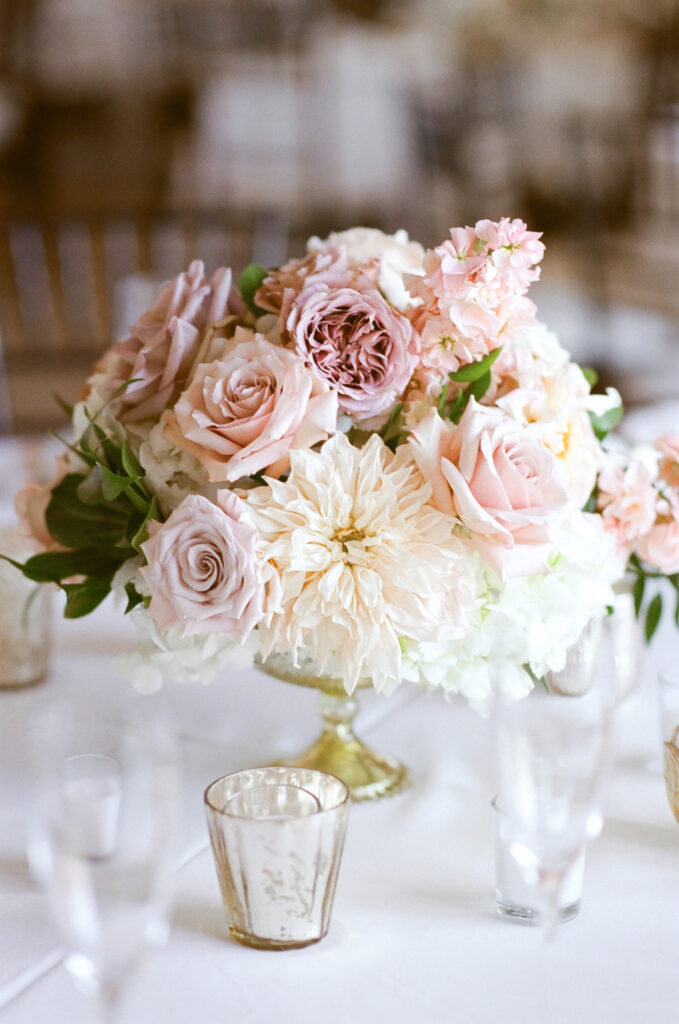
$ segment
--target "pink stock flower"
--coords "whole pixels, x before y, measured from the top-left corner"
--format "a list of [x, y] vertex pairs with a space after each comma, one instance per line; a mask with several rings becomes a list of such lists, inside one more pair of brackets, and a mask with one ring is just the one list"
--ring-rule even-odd
[[539, 270], [534, 266], [542, 260], [546, 248], [540, 240], [541, 233], [528, 230], [526, 224], [520, 219], [503, 218], [498, 222], [482, 219], [475, 224], [475, 231], [478, 236], [492, 251], [492, 263], [501, 273], [511, 278], [514, 292], [519, 294], [525, 291], [539, 276]]
[[278, 476], [289, 466], [289, 451], [294, 448], [307, 448], [325, 439], [337, 428], [337, 397], [327, 384], [310, 371], [296, 353], [272, 344], [263, 336], [238, 329], [233, 344], [218, 361], [198, 366], [189, 386], [175, 405], [176, 431], [170, 420], [165, 432], [179, 445], [195, 455], [207, 471], [211, 481], [231, 481], [266, 470], [271, 476]]
[[145, 313], [130, 330], [130, 335], [116, 344], [111, 351], [111, 376], [110, 385], [112, 390], [128, 381], [132, 381], [117, 398], [115, 404], [121, 422], [133, 422], [158, 417], [173, 401], [181, 390], [191, 369], [207, 330], [226, 315], [231, 284], [231, 271], [225, 268], [218, 269], [209, 282], [205, 279], [203, 262], [194, 260], [188, 270], [166, 284], [160, 291], [153, 309]]
[[535, 434], [497, 409], [481, 406], [472, 397], [457, 427], [451, 430], [435, 412], [415, 427], [411, 442], [415, 459], [421, 471], [432, 487], [432, 503], [442, 511], [455, 514], [470, 531], [473, 546], [502, 579], [545, 572], [554, 531], [566, 512], [568, 499], [565, 472], [559, 461]]
[[332, 290], [320, 285], [311, 285], [294, 300], [287, 321], [287, 330], [299, 353], [319, 378], [327, 382], [337, 394], [341, 408], [356, 420], [363, 420], [386, 413], [403, 392], [417, 363], [419, 340], [408, 319], [392, 308], [377, 292], [361, 292], [351, 288]]
[[640, 461], [635, 459], [624, 469], [613, 459], [609, 459], [599, 474], [598, 483], [598, 507], [602, 514], [605, 528], [615, 536], [621, 548], [627, 549], [648, 532], [656, 521], [658, 493], [653, 485], [648, 468]]
[[161, 630], [180, 629], [184, 636], [205, 633], [221, 633], [241, 644], [262, 617], [265, 591], [260, 563], [256, 551], [257, 532], [244, 515], [248, 513], [243, 502], [229, 490], [218, 491], [216, 505], [200, 495], [190, 495], [175, 509], [164, 524], [152, 522], [149, 529], [149, 539], [141, 545], [148, 564], [140, 570], [152, 594], [148, 612]]

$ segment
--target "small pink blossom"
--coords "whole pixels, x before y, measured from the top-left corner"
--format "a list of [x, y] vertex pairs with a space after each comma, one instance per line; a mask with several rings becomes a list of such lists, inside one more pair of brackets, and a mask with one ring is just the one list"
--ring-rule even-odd
[[638, 542], [636, 546], [636, 553], [645, 562], [662, 573], [668, 575], [679, 572], [679, 521], [676, 517], [664, 522], [659, 522], [650, 529]]
[[545, 572], [554, 531], [567, 511], [567, 483], [563, 466], [535, 433], [496, 409], [479, 405], [472, 397], [456, 429], [449, 428], [435, 412], [415, 427], [411, 443], [416, 461], [422, 473], [432, 486], [432, 503], [442, 511], [455, 514], [470, 531], [473, 546], [502, 579]]
[[152, 522], [149, 528], [149, 539], [141, 545], [148, 564], [140, 570], [152, 594], [148, 612], [161, 630], [178, 629], [186, 636], [203, 633], [221, 633], [241, 644], [263, 616], [265, 590], [260, 563], [256, 552], [257, 534], [247, 518], [247, 507], [234, 493], [223, 490], [218, 492], [216, 504], [199, 495], [187, 496], [163, 524]]
[[130, 330], [130, 335], [115, 345], [111, 351], [110, 371], [110, 390], [132, 380], [115, 401], [119, 419], [123, 422], [135, 422], [159, 417], [180, 392], [193, 365], [207, 330], [227, 314], [232, 272], [225, 268], [218, 269], [209, 282], [205, 279], [203, 262], [196, 260], [190, 264], [188, 271], [177, 276], [162, 288], [152, 309], [144, 314]]
[[633, 460], [625, 469], [610, 458], [599, 474], [598, 483], [598, 508], [602, 512], [604, 524], [607, 530], [614, 534], [621, 548], [626, 549], [649, 531], [656, 521], [658, 494], [653, 485], [648, 468], [640, 460]]
[[305, 289], [293, 302], [286, 326], [298, 352], [319, 378], [327, 382], [338, 395], [340, 407], [354, 419], [363, 420], [377, 416], [388, 411], [405, 389], [416, 365], [419, 352], [419, 340], [408, 319], [394, 309], [376, 292], [361, 292], [351, 288], [332, 290], [319, 284]]
[[270, 476], [278, 476], [288, 467], [290, 449], [306, 448], [326, 439], [337, 427], [337, 396], [326, 383], [305, 367], [303, 360], [294, 352], [273, 344], [262, 336], [238, 329], [231, 348], [217, 361], [198, 366], [189, 386], [175, 405], [176, 430], [166, 427], [174, 441], [194, 454], [207, 471], [211, 481], [232, 481], [265, 470]]
[[57, 460], [57, 473], [50, 484], [27, 483], [25, 487], [16, 494], [14, 501], [15, 509], [18, 519], [18, 531], [21, 536], [33, 542], [37, 552], [56, 551], [64, 549], [52, 537], [46, 522], [46, 513], [52, 497], [53, 490], [69, 472], [68, 462], [65, 456], [60, 456]]

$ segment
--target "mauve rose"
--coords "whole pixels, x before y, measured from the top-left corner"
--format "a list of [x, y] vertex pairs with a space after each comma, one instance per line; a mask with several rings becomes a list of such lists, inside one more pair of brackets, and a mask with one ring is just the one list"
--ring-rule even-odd
[[213, 632], [225, 635], [241, 644], [262, 617], [265, 590], [256, 549], [257, 532], [244, 515], [247, 506], [230, 491], [220, 490], [215, 504], [200, 495], [190, 495], [175, 509], [164, 524], [152, 522], [149, 528], [149, 539], [141, 545], [148, 564], [140, 570], [152, 594], [148, 612], [161, 630], [180, 629], [184, 636]]
[[545, 572], [554, 530], [567, 510], [567, 482], [564, 468], [539, 437], [498, 409], [480, 405], [472, 397], [456, 429], [450, 430], [435, 412], [415, 427], [412, 444], [415, 458], [422, 473], [432, 484], [433, 502], [440, 510], [454, 513], [471, 532], [472, 543], [479, 553], [503, 579]]
[[309, 286], [293, 302], [286, 325], [299, 353], [320, 378], [328, 382], [338, 395], [340, 407], [356, 420], [364, 420], [386, 412], [405, 389], [416, 365], [419, 352], [419, 339], [408, 320], [394, 309], [376, 292], [361, 292], [351, 288], [341, 288], [330, 291], [324, 286]]
[[325, 382], [316, 378], [295, 352], [274, 345], [261, 335], [253, 335], [241, 328], [236, 331], [233, 345], [216, 361], [198, 366], [188, 387], [175, 406], [175, 426], [170, 422], [166, 428], [169, 437], [196, 456], [208, 473], [211, 481], [231, 481], [266, 470], [269, 475], [278, 476], [288, 467], [290, 448], [307, 448], [325, 439], [337, 428], [337, 397]]
[[227, 314], [232, 272], [225, 268], [218, 269], [209, 282], [205, 279], [203, 262], [196, 260], [190, 264], [189, 269], [163, 286], [153, 308], [144, 314], [131, 329], [128, 337], [116, 343], [112, 350], [112, 387], [132, 380], [116, 401], [119, 419], [125, 423], [159, 417], [180, 392], [195, 360], [206, 331]]
[[281, 267], [270, 271], [255, 294], [254, 301], [261, 308], [280, 317], [280, 325], [284, 327], [293, 301], [302, 290], [311, 285], [321, 285], [328, 288], [351, 287], [373, 287], [374, 283], [357, 268], [350, 269], [346, 251], [343, 247], [331, 246], [321, 252], [311, 252], [303, 259], [293, 259]]
[[679, 572], [679, 521], [673, 519], [667, 522], [661, 522], [654, 526], [636, 545], [636, 552], [641, 559], [664, 574], [669, 575]]

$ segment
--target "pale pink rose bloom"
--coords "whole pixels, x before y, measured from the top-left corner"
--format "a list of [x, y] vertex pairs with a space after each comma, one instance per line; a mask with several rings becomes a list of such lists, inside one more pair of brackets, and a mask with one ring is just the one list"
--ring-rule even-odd
[[658, 493], [653, 485], [648, 468], [640, 460], [633, 460], [624, 470], [612, 457], [601, 471], [598, 480], [598, 508], [604, 513], [604, 526], [616, 536], [620, 545], [625, 548], [646, 534], [656, 522]]
[[497, 409], [480, 405], [472, 397], [456, 429], [449, 429], [436, 414], [415, 428], [413, 451], [421, 472], [432, 484], [434, 504], [442, 511], [453, 511], [471, 532], [472, 545], [503, 580], [547, 571], [547, 562], [555, 529], [566, 514], [568, 502], [567, 481], [563, 466], [536, 434]]
[[667, 522], [660, 522], [653, 526], [636, 544], [636, 552], [641, 559], [664, 574], [669, 575], [679, 572], [679, 521], [675, 518]]
[[220, 490], [216, 504], [199, 495], [187, 496], [163, 524], [152, 522], [149, 527], [149, 539], [141, 545], [148, 564], [140, 570], [151, 593], [149, 613], [160, 629], [179, 629], [186, 636], [203, 633], [220, 633], [241, 644], [262, 618], [265, 590], [260, 563], [256, 552], [257, 532], [248, 520], [245, 503], [229, 490]]
[[464, 298], [470, 286], [484, 279], [484, 272], [488, 266], [488, 250], [471, 227], [451, 228], [451, 241], [445, 241], [433, 250], [426, 253], [424, 261], [425, 276], [424, 283], [435, 295], [443, 307], [453, 300]]
[[295, 352], [274, 345], [262, 336], [238, 328], [232, 346], [216, 361], [198, 366], [188, 387], [175, 405], [176, 430], [166, 428], [171, 438], [198, 458], [212, 481], [233, 481], [265, 470], [270, 476], [279, 476], [289, 466], [289, 451], [294, 448], [307, 448], [325, 439], [337, 428], [337, 395], [307, 367]]
[[376, 292], [361, 292], [347, 287], [331, 291], [321, 285], [308, 287], [293, 302], [286, 326], [298, 352], [316, 374], [336, 391], [341, 409], [357, 420], [365, 420], [387, 411], [402, 394], [416, 366], [419, 353], [419, 340], [409, 320], [395, 310]]
[[111, 388], [133, 379], [116, 401], [119, 419], [125, 423], [159, 417], [180, 392], [196, 358], [202, 341], [208, 329], [227, 314], [232, 272], [225, 268], [218, 269], [209, 282], [205, 279], [203, 262], [196, 260], [190, 264], [189, 269], [163, 286], [153, 308], [144, 314], [130, 330], [131, 335], [115, 344], [113, 351]]

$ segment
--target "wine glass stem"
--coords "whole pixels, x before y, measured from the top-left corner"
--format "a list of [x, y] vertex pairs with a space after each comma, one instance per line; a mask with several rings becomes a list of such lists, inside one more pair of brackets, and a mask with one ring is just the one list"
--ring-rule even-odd
[[559, 918], [559, 900], [563, 876], [561, 873], [549, 872], [543, 877], [541, 885], [542, 889], [542, 904], [541, 913], [543, 929], [546, 941], [551, 942], [555, 939]]

